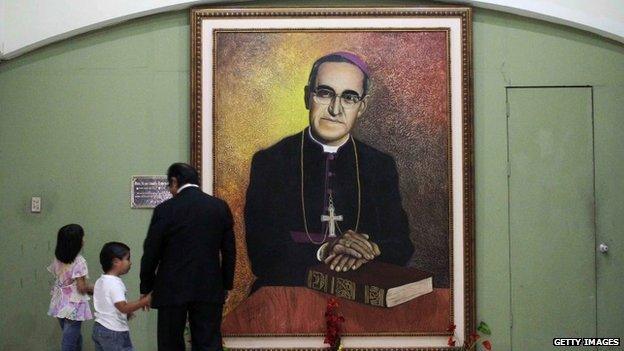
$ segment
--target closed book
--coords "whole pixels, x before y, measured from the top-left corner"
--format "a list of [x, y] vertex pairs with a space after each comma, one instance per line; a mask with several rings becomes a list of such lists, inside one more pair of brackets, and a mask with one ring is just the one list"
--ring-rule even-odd
[[338, 272], [331, 270], [327, 264], [319, 264], [308, 269], [306, 280], [306, 287], [364, 304], [381, 307], [392, 307], [433, 291], [432, 274], [428, 272], [412, 267], [403, 267], [378, 261], [372, 261], [365, 264], [358, 269], [345, 272]]

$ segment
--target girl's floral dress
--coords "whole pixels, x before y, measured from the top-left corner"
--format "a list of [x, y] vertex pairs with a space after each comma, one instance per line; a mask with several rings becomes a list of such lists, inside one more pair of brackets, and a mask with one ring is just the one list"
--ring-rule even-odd
[[51, 264], [46, 268], [56, 278], [51, 290], [51, 300], [49, 308], [48, 315], [58, 318], [63, 318], [78, 321], [85, 321], [93, 318], [89, 303], [90, 299], [88, 295], [79, 293], [77, 287], [76, 278], [83, 277], [88, 277], [88, 271], [86, 261], [80, 253], [71, 264], [66, 264], [59, 261], [55, 258]]

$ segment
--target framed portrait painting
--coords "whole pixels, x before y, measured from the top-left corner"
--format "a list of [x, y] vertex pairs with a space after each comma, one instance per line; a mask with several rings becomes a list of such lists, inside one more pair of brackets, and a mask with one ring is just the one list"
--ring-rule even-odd
[[345, 318], [341, 326], [342, 345], [348, 349], [398, 348], [430, 350], [449, 347], [449, 339], [460, 345], [475, 328], [474, 281], [474, 228], [471, 42], [471, 9], [463, 7], [379, 8], [200, 8], [191, 10], [192, 53], [191, 82], [191, 160], [200, 172], [203, 190], [227, 201], [234, 217], [237, 253], [235, 284], [225, 303], [222, 328], [227, 347], [245, 349], [297, 348], [310, 349], [325, 347], [327, 302], [337, 301], [337, 313]]

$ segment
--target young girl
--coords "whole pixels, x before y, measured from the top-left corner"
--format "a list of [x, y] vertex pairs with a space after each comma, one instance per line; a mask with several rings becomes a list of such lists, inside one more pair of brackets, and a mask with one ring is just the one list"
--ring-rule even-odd
[[88, 302], [89, 298], [87, 294], [93, 292], [93, 287], [87, 283], [88, 273], [86, 260], [79, 253], [84, 245], [84, 232], [82, 226], [75, 224], [70, 224], [61, 228], [58, 233], [54, 259], [51, 265], [46, 269], [55, 276], [55, 282], [51, 291], [52, 295], [48, 315], [58, 318], [62, 331], [61, 351], [80, 351], [82, 347], [81, 322], [93, 318], [91, 310]]

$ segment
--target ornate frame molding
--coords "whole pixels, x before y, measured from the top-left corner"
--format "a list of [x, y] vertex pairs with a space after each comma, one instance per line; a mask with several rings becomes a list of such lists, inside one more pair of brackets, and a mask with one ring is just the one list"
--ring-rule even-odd
[[[191, 164], [201, 172], [202, 168], [202, 53], [202, 21], [211, 18], [268, 18], [351, 17], [365, 18], [390, 17], [445, 17], [459, 18], [461, 22], [462, 112], [462, 161], [463, 217], [464, 297], [464, 334], [468, 335], [476, 329], [475, 273], [474, 218], [474, 149], [473, 106], [472, 37], [472, 12], [470, 7], [454, 7], [438, 6], [436, 7], [366, 7], [348, 8], [342, 7], [312, 8], [195, 8], [190, 10], [191, 40], [191, 114], [190, 118], [191, 128]], [[376, 350], [419, 350], [423, 351], [446, 350], [460, 350], [462, 347], [425, 347], [422, 348], [348, 348], [355, 351]], [[285, 350], [270, 348], [247, 348], [244, 350]], [[293, 350], [319, 350], [312, 348], [298, 348]], [[453, 295], [451, 295], [451, 316], [453, 313]], [[453, 252], [451, 243], [450, 255]], [[453, 152], [449, 149], [449, 155]]]

